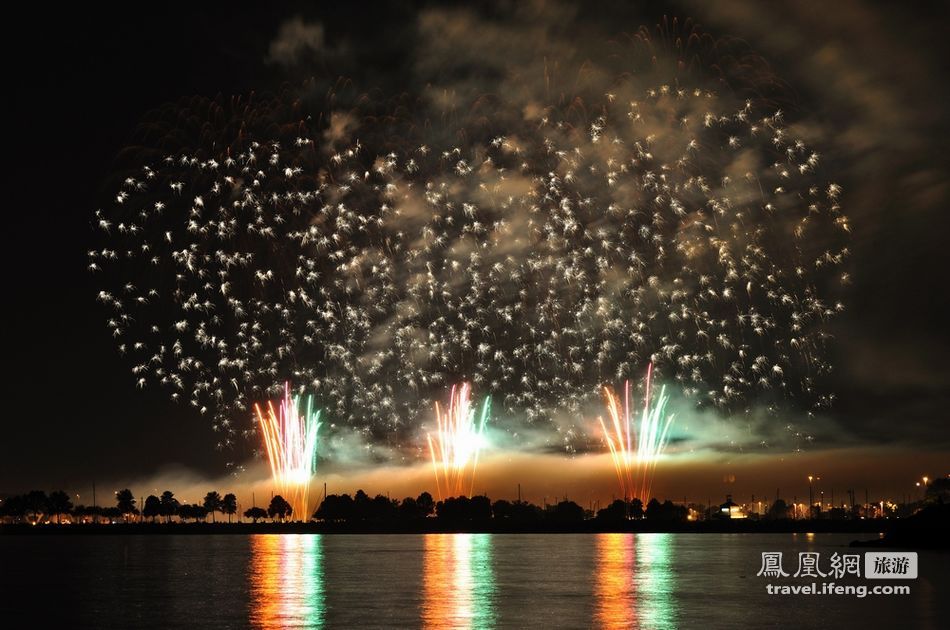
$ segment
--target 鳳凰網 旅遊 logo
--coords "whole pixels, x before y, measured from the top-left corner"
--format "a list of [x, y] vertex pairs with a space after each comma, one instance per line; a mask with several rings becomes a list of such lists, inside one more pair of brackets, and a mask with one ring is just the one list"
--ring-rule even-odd
[[870, 579], [917, 579], [918, 575], [917, 552], [866, 552], [864, 562], [865, 578]]

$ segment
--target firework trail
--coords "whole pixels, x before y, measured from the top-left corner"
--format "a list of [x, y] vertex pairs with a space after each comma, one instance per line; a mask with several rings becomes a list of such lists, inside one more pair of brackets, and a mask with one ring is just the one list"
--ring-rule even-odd
[[484, 442], [484, 433], [490, 413], [490, 397], [486, 397], [476, 418], [476, 410], [471, 401], [471, 387], [468, 382], [452, 387], [448, 408], [443, 411], [437, 401], [435, 407], [437, 427], [435, 434], [426, 434], [436, 480], [438, 493], [441, 499], [472, 493], [479, 454]]
[[603, 388], [610, 422], [605, 422], [604, 417], [599, 417], [604, 439], [607, 443], [625, 500], [637, 498], [645, 505], [649, 501], [652, 482], [658, 460], [668, 441], [670, 428], [674, 419], [674, 414], [667, 414], [666, 409], [669, 398], [662, 385], [658, 397], [654, 400], [652, 389], [652, 376], [653, 366], [651, 362], [645, 380], [645, 393], [638, 426], [629, 381], [625, 382], [622, 402], [610, 387]]
[[313, 410], [311, 395], [306, 398], [305, 406], [301, 407], [301, 396], [291, 396], [289, 383], [285, 383], [284, 396], [276, 410], [272, 401], [268, 401], [266, 412], [256, 403], [254, 407], [270, 465], [273, 480], [279, 492], [292, 505], [294, 517], [307, 521], [310, 515], [309, 508], [310, 485], [316, 466], [320, 412]]

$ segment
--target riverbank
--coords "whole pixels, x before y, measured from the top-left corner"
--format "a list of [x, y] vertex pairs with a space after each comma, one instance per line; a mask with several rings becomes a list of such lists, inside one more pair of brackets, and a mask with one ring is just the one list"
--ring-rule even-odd
[[388, 522], [292, 522], [178, 523], [157, 523], [71, 524], [67, 525], [45, 524], [0, 524], [0, 535], [191, 535], [304, 534], [411, 534], [444, 533], [685, 533], [693, 534], [712, 533], [846, 533], [883, 535], [896, 527], [898, 519], [852, 520], [796, 520], [754, 521], [749, 519], [690, 522], [653, 522], [646, 520], [633, 520], [617, 522], [604, 522], [594, 519], [571, 523], [538, 522], [524, 523], [499, 521], [473, 522], [447, 522], [434, 518]]

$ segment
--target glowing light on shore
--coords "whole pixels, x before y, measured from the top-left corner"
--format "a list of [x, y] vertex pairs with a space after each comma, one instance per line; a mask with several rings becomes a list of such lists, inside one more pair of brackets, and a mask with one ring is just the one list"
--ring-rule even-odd
[[308, 520], [310, 516], [309, 507], [310, 483], [316, 468], [316, 455], [320, 422], [320, 411], [313, 409], [311, 396], [306, 397], [305, 406], [301, 408], [301, 396], [291, 396], [289, 383], [285, 383], [284, 396], [276, 410], [272, 401], [268, 401], [265, 413], [258, 404], [254, 405], [267, 453], [273, 480], [279, 492], [292, 506], [294, 519]]
[[490, 413], [490, 397], [486, 397], [476, 418], [476, 410], [471, 401], [471, 386], [467, 382], [452, 387], [448, 408], [443, 411], [437, 401], [435, 406], [437, 429], [435, 433], [428, 433], [427, 438], [440, 499], [472, 492], [479, 454], [484, 442], [484, 433]]
[[652, 362], [648, 367], [645, 383], [645, 394], [638, 424], [631, 394], [630, 381], [625, 382], [622, 400], [610, 387], [603, 387], [610, 423], [599, 417], [604, 437], [610, 452], [622, 491], [625, 499], [638, 498], [644, 505], [649, 501], [652, 483], [658, 459], [668, 443], [669, 431], [674, 419], [674, 414], [666, 414], [666, 408], [669, 398], [663, 385], [658, 396], [654, 401], [652, 394]]

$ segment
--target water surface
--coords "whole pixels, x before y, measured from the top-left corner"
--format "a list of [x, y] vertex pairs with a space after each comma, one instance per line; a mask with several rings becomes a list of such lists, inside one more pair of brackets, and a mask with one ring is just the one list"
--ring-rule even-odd
[[0, 536], [0, 621], [2, 627], [46, 627], [159, 628], [182, 627], [219, 628], [416, 628], [596, 628], [875, 627], [941, 628], [950, 615], [947, 598], [950, 576], [947, 553], [920, 552], [920, 579], [912, 582], [910, 596], [810, 596], [776, 597], [765, 593], [766, 578], [758, 577], [762, 551], [783, 551], [786, 571], [795, 572], [798, 551], [819, 551], [825, 564], [832, 553], [855, 553], [845, 547], [857, 534], [634, 534], [522, 535], [474, 534], [386, 535], [313, 535]]

